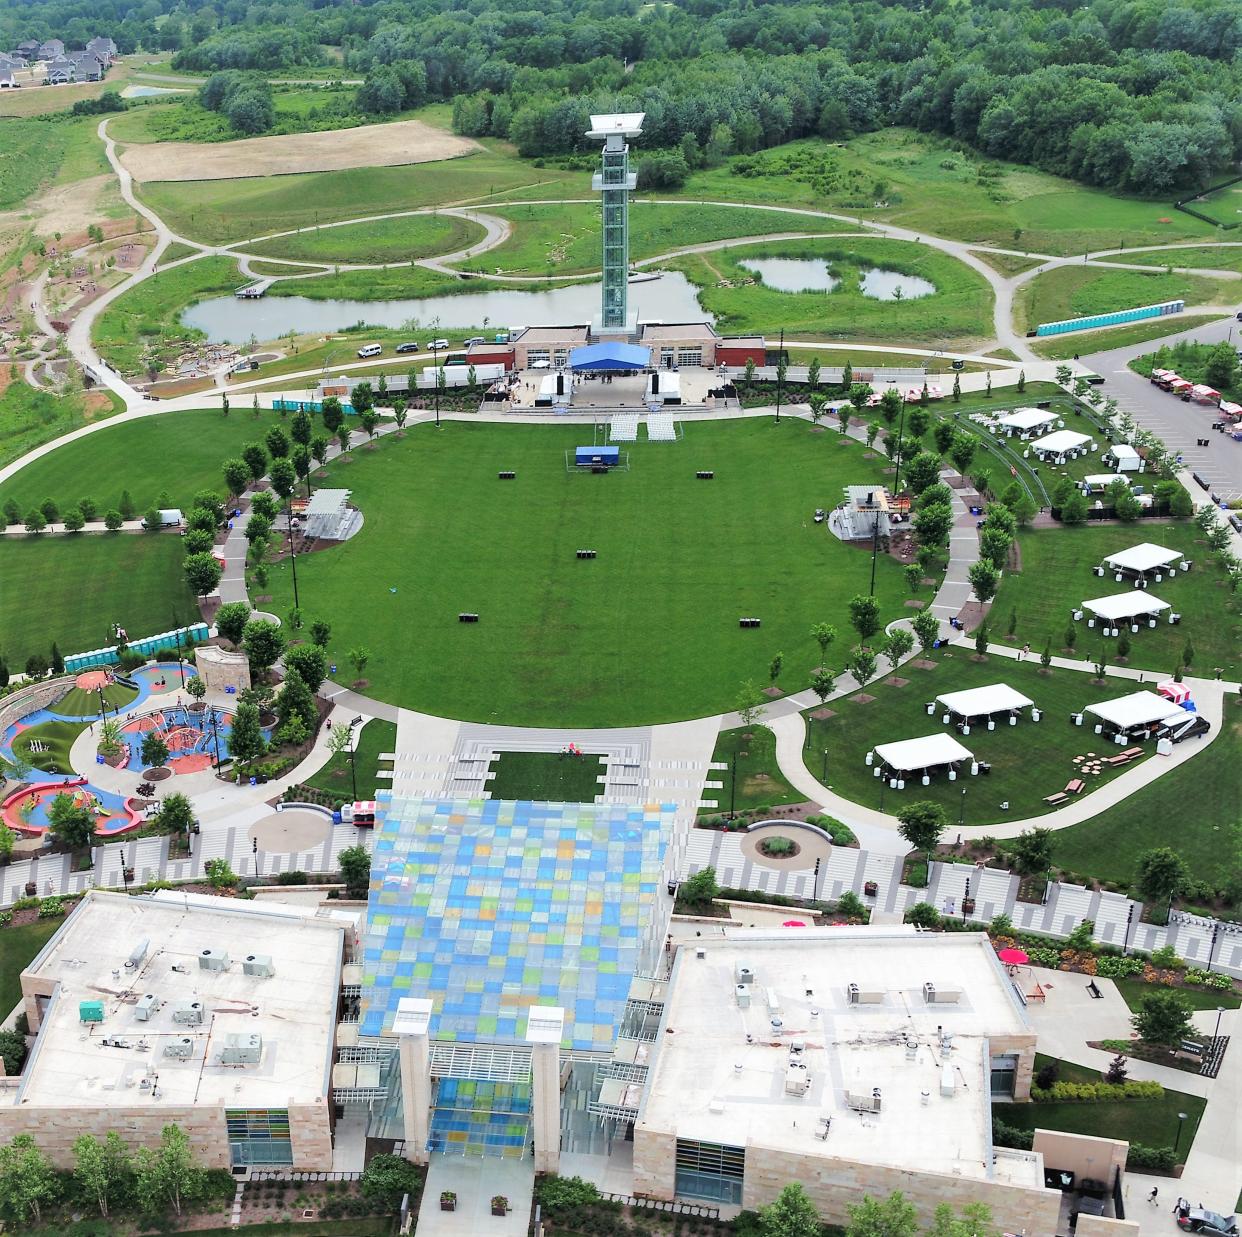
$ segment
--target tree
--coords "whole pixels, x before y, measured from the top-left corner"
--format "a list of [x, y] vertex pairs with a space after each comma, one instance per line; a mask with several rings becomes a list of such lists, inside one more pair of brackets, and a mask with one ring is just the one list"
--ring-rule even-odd
[[960, 402], [961, 396], [960, 373], [955, 371], [952, 390], [952, 398], [954, 403]]
[[327, 675], [328, 661], [322, 647], [314, 642], [310, 644], [301, 644], [289, 649], [285, 656], [285, 666], [299, 675], [311, 693], [317, 692]]
[[25, 1036], [14, 1030], [0, 1030], [0, 1061], [3, 1065], [5, 1074], [10, 1077], [19, 1077], [28, 1054]]
[[677, 895], [680, 900], [691, 906], [705, 906], [719, 896], [720, 890], [716, 878], [716, 870], [709, 865], [678, 884]]
[[300, 718], [308, 732], [317, 720], [317, 711], [313, 695], [299, 673], [294, 669], [288, 669], [284, 683], [274, 705], [275, 711], [282, 726], [293, 717]]
[[187, 555], [183, 562], [184, 577], [192, 592], [200, 596], [205, 596], [217, 589], [222, 573], [221, 566], [210, 552], [201, 552]]
[[134, 518], [136, 513], [136, 507], [127, 489], [122, 491], [118, 508], [124, 520], [130, 520]]
[[24, 522], [26, 530], [30, 533], [36, 535], [45, 530], [48, 522], [42, 512], [36, 508], [32, 508], [27, 514]]
[[960, 1217], [954, 1214], [953, 1210], [947, 1203], [936, 1206], [931, 1227], [925, 1230], [925, 1237], [1002, 1237], [1001, 1231], [994, 1223], [990, 1209], [983, 1203], [969, 1203], [963, 1208]]
[[48, 814], [52, 830], [63, 843], [73, 851], [89, 846], [94, 836], [95, 820], [94, 814], [72, 794], [61, 792], [53, 798]]
[[306, 482], [306, 492], [308, 499], [310, 495], [309, 477], [311, 470], [311, 455], [308, 447], [301, 444], [295, 444], [290, 455], [290, 461], [298, 478]]
[[157, 767], [165, 765], [169, 757], [169, 749], [161, 733], [155, 729], [144, 734], [141, 746], [141, 755], [145, 766], [152, 767]]
[[748, 729], [759, 722], [765, 710], [764, 698], [762, 693], [754, 683], [749, 680], [742, 684], [736, 702], [735, 709], [744, 728]]
[[836, 690], [836, 679], [832, 672], [821, 666], [812, 672], [811, 681], [811, 688], [822, 704], [826, 701], [829, 696]]
[[914, 644], [914, 636], [909, 629], [897, 626], [889, 633], [887, 642], [883, 653], [892, 670], [896, 670], [900, 662], [912, 651]]
[[985, 656], [988, 650], [989, 634], [988, 624], [984, 622], [976, 629], [974, 642], [977, 656], [981, 657]]
[[1073, 370], [1069, 365], [1061, 364], [1055, 368], [1055, 381], [1060, 385], [1064, 387], [1068, 387], [1073, 377]]
[[219, 608], [216, 615], [216, 626], [220, 635], [224, 637], [235, 647], [241, 644], [244, 629], [251, 613], [251, 608], [246, 601], [227, 603]]
[[1018, 872], [1024, 875], [1036, 875], [1047, 871], [1051, 864], [1055, 838], [1053, 831], [1046, 828], [1037, 828], [1022, 832], [1014, 841], [1011, 852], [1014, 866]]
[[1172, 1048], [1193, 1033], [1189, 1003], [1176, 989], [1158, 989], [1142, 996], [1137, 1011], [1131, 1016], [1131, 1024], [1141, 1040], [1148, 1043]]
[[235, 760], [244, 764], [256, 759], [265, 752], [267, 745], [263, 737], [258, 706], [250, 702], [239, 701], [227, 739], [229, 755]]
[[377, 415], [373, 409], [369, 409], [364, 412], [359, 412], [358, 417], [359, 423], [363, 431], [370, 439], [374, 439], [379, 419]]
[[1019, 526], [1025, 528], [1036, 515], [1038, 509], [1032, 497], [1024, 491], [1017, 498], [1011, 507], [1015, 520]]
[[1226, 390], [1239, 384], [1239, 362], [1233, 344], [1223, 341], [1207, 350], [1203, 381], [1209, 386], [1221, 390]]
[[784, 1186], [775, 1200], [758, 1210], [758, 1228], [763, 1237], [820, 1237], [823, 1225], [819, 1215], [801, 1183], [793, 1182]]
[[317, 464], [322, 467], [326, 464], [328, 452], [332, 441], [326, 434], [314, 434], [310, 444], [310, 451]]
[[917, 613], [910, 622], [922, 652], [926, 653], [932, 649], [939, 637], [939, 620], [931, 610], [922, 610]]
[[881, 626], [878, 602], [874, 596], [860, 594], [853, 597], [849, 603], [850, 622], [858, 634], [860, 641], [865, 642], [879, 631]]
[[265, 545], [269, 542], [272, 525], [271, 519], [260, 510], [252, 510], [243, 534], [250, 545], [254, 546], [256, 542], [262, 541]]
[[1184, 667], [1189, 669], [1193, 661], [1195, 654], [1195, 649], [1190, 639], [1188, 638], [1182, 652], [1181, 662]]
[[265, 436], [265, 442], [268, 453], [273, 461], [280, 458], [285, 458], [290, 454], [291, 445], [289, 437], [280, 425], [275, 425], [268, 430]]
[[177, 1125], [163, 1126], [159, 1149], [140, 1148], [135, 1159], [135, 1185], [138, 1198], [144, 1212], [155, 1213], [170, 1205], [178, 1216], [182, 1215], [183, 1207], [201, 1194], [205, 1183], [205, 1172], [195, 1163], [188, 1137]]
[[875, 675], [877, 668], [877, 659], [867, 648], [860, 646], [854, 650], [845, 663], [845, 668], [853, 677], [860, 688], [864, 687]]
[[783, 667], [783, 653], [779, 652], [770, 661], [769, 672], [770, 682], [774, 685], [779, 677]]
[[821, 666], [826, 663], [828, 647], [835, 641], [837, 633], [835, 628], [830, 624], [821, 622], [812, 626], [811, 633], [819, 648], [819, 653]]
[[880, 426], [877, 420], [870, 420], [867, 425], [866, 434], [866, 442], [868, 447], [872, 448], [880, 432]]
[[264, 489], [256, 492], [251, 499], [251, 519], [257, 514], [270, 524], [280, 512], [280, 504], [275, 494], [271, 491]]
[[968, 571], [968, 578], [975, 596], [982, 603], [986, 603], [995, 595], [999, 582], [999, 575], [989, 561], [982, 559], [970, 567]]
[[398, 431], [403, 430], [408, 416], [408, 408], [405, 400], [398, 396], [393, 398], [392, 403], [393, 415]]
[[920, 546], [937, 547], [944, 545], [947, 541], [953, 526], [954, 517], [952, 507], [947, 503], [936, 502], [922, 507], [916, 512], [914, 520], [914, 532]]
[[241, 457], [249, 472], [251, 481], [259, 481], [267, 473], [268, 461], [267, 452], [261, 444], [255, 443], [249, 443], [243, 447]]
[[341, 424], [336, 431], [336, 436], [341, 452], [346, 454], [350, 449], [352, 432], [349, 426], [345, 424]]
[[89, 1133], [73, 1141], [74, 1162], [73, 1174], [84, 1194], [93, 1199], [98, 1207], [101, 1216], [108, 1217], [110, 1198], [123, 1192], [131, 1171], [128, 1149], [117, 1131], [108, 1131], [102, 1141]]
[[363, 646], [357, 646], [347, 652], [347, 658], [354, 669], [356, 677], [360, 679], [371, 657], [370, 650]]
[[63, 522], [65, 530], [70, 533], [76, 533], [81, 531], [86, 522], [80, 511], [76, 509], [70, 509], [65, 513]]
[[844, 404], [838, 407], [837, 412], [840, 428], [840, 434], [845, 435], [848, 430], [852, 404]]
[[917, 454], [908, 462], [906, 470], [906, 483], [911, 492], [917, 496], [938, 480], [941, 464], [940, 457], [936, 454], [924, 451]]
[[282, 499], [287, 501], [296, 489], [297, 475], [292, 463], [288, 458], [277, 458], [272, 461], [269, 471], [269, 478], [273, 489]]
[[811, 360], [808, 369], [807, 381], [810, 388], [813, 391], [819, 386], [821, 367], [818, 355], [814, 355]]
[[317, 620], [310, 625], [310, 636], [312, 643], [320, 648], [326, 648], [330, 640], [331, 634], [331, 625], [323, 620]]
[[324, 426], [329, 435], [334, 435], [343, 422], [344, 416], [343, 410], [340, 400], [334, 396], [329, 396], [323, 401], [321, 414]]
[[346, 896], [352, 899], [366, 899], [370, 884], [371, 856], [364, 845], [356, 845], [340, 851], [338, 858], [339, 871], [342, 881], [346, 887]]
[[156, 818], [157, 825], [166, 832], [175, 835], [185, 834], [187, 838], [198, 823], [190, 800], [185, 795], [178, 792], [173, 792], [165, 795]]
[[1051, 638], [1048, 638], [1044, 648], [1040, 655], [1041, 666], [1047, 671], [1051, 666], [1053, 654], [1052, 651]]
[[923, 574], [922, 568], [916, 563], [910, 563], [903, 570], [904, 580], [908, 591], [912, 593], [917, 593], [921, 585]]
[[223, 476], [228, 494], [235, 500], [243, 494], [252, 480], [251, 470], [245, 460], [238, 458], [231, 458], [224, 461], [222, 465]]
[[1154, 903], [1170, 904], [1189, 880], [1189, 870], [1183, 858], [1170, 847], [1159, 847], [1142, 852], [1136, 859], [1136, 885], [1143, 896]]
[[277, 661], [285, 647], [285, 639], [280, 627], [276, 623], [265, 620], [250, 618], [243, 627], [242, 645], [250, 664], [252, 671], [265, 672]]
[[917, 850], [923, 852], [929, 864], [936, 846], [948, 823], [945, 811], [940, 804], [929, 801], [918, 801], [907, 806], [898, 812], [899, 834]]
[[310, 415], [303, 410], [299, 410], [293, 414], [290, 423], [290, 434], [293, 442], [308, 447], [312, 439], [313, 431], [313, 426]]
[[65, 669], [64, 659], [59, 650], [58, 643], [54, 641], [51, 648], [50, 667], [52, 675], [60, 675], [64, 673]]
[[847, 398], [854, 409], [861, 415], [873, 393], [871, 386], [866, 383], [854, 382], [848, 387]]
[[372, 1156], [362, 1175], [359, 1189], [365, 1198], [379, 1205], [387, 1212], [394, 1212], [399, 1208], [404, 1195], [416, 1196], [421, 1187], [422, 1177], [420, 1170], [402, 1156], [387, 1154]]
[[31, 1218], [37, 1222], [41, 1220], [43, 1206], [55, 1200], [59, 1191], [59, 1184], [56, 1172], [29, 1134], [19, 1134], [8, 1144], [0, 1147], [0, 1210], [22, 1222]]
[[917, 1214], [914, 1207], [906, 1201], [900, 1192], [895, 1191], [886, 1199], [864, 1198], [863, 1202], [855, 1205], [847, 1204], [848, 1223], [845, 1230], [846, 1237], [916, 1237], [918, 1230]]
[[890, 428], [896, 423], [902, 407], [903, 402], [901, 392], [895, 388], [889, 387], [882, 393], [879, 406], [881, 418], [886, 426]]

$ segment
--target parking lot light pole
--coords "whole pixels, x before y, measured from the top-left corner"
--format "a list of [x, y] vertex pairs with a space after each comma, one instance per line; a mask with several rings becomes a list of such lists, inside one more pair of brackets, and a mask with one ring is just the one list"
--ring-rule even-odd
[[1187, 1118], [1188, 1114], [1184, 1112], [1177, 1113], [1178, 1120], [1178, 1124], [1173, 1151], [1175, 1156], [1179, 1148], [1184, 1123]]
[[358, 802], [358, 796], [356, 780], [356, 729], [363, 721], [362, 716], [353, 718], [350, 724], [350, 761], [351, 783], [354, 801]]

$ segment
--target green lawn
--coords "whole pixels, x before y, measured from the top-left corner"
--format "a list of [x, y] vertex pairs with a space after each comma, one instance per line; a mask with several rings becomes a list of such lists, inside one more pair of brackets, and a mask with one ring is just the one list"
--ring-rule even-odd
[[1137, 323], [1114, 329], [1074, 332], [1066, 336], [1057, 336], [1030, 340], [1033, 350], [1046, 359], [1062, 360], [1123, 347], [1194, 329], [1219, 320], [1219, 315], [1207, 314], [1183, 314]]
[[34, 958], [62, 923], [63, 919], [51, 919], [17, 927], [11, 926], [0, 929], [0, 1008], [5, 1018], [21, 999], [20, 973]]
[[[861, 447], [795, 421], [762, 419], [689, 426], [677, 444], [638, 443], [626, 448], [632, 469], [603, 476], [566, 473], [565, 453], [591, 436], [580, 427], [502, 427], [449, 422], [439, 434], [428, 425], [329, 467], [329, 484], [345, 485], [367, 517], [363, 530], [344, 546], [310, 556], [298, 563], [302, 609], [333, 624], [333, 658], [343, 666], [347, 650], [362, 643], [374, 654], [366, 671], [371, 695], [435, 713], [486, 721], [567, 725], [622, 725], [703, 715], [731, 707], [743, 679], [767, 680], [768, 663], [778, 650], [786, 653], [783, 686], [802, 688], [816, 653], [808, 631], [820, 619], [845, 629], [847, 601], [869, 584], [870, 556], [841, 545], [810, 519], [815, 507], [835, 504], [845, 483], [880, 479], [882, 459], [864, 460]], [[876, 589], [885, 615], [898, 614], [905, 594], [897, 562], [882, 558]], [[292, 595], [287, 571], [271, 573], [276, 611], [284, 612]], [[762, 616], [763, 629], [738, 629], [738, 618]], [[517, 483], [497, 483], [499, 469], [517, 469]], [[461, 611], [480, 612], [479, 625], [457, 623]], [[576, 560], [579, 547], [598, 549], [597, 560]], [[716, 470], [711, 484], [695, 480], [696, 469]]]
[[[1161, 622], [1153, 630], [1144, 625], [1132, 638], [1128, 665], [1172, 674], [1189, 640], [1194, 648], [1193, 673], [1210, 677], [1214, 667], [1223, 667], [1228, 677], [1235, 677], [1242, 664], [1242, 624], [1238, 600], [1229, 593], [1222, 568], [1210, 559], [1190, 522], [1137, 521], [1133, 524], [1085, 525], [1021, 531], [1018, 540], [1022, 568], [1005, 573], [993, 604], [994, 626], [1017, 610], [1016, 640], [1039, 651], [1050, 638], [1055, 652], [1060, 652], [1071, 614], [1085, 599], [1110, 596], [1133, 586], [1116, 582], [1110, 573], [1098, 578], [1093, 571], [1104, 556], [1146, 541], [1182, 550], [1195, 562], [1192, 570], [1152, 584], [1149, 590], [1184, 616], [1179, 626]], [[1103, 650], [1110, 661], [1115, 657], [1116, 639], [1103, 640], [1084, 620], [1077, 624], [1076, 656], [1092, 660]]]
[[1116, 806], [1083, 823], [1056, 832], [1055, 864], [1076, 872], [1127, 886], [1134, 878], [1135, 857], [1147, 849], [1173, 845], [1189, 867], [1192, 878], [1220, 885], [1237, 872], [1239, 862], [1238, 803], [1242, 796], [1242, 701], [1227, 697], [1228, 716], [1222, 733], [1191, 761], [1171, 771]]
[[51, 497], [63, 512], [85, 496], [94, 499], [101, 514], [119, 505], [123, 491], [128, 489], [136, 511], [142, 513], [166, 494], [175, 506], [188, 508], [196, 492], [208, 488], [222, 495], [225, 487], [220, 465], [224, 459], [237, 454], [246, 442], [260, 441], [271, 426], [282, 422], [280, 415], [264, 409], [257, 419], [239, 395], [228, 418], [218, 409], [187, 410], [127, 421], [62, 446], [30, 464], [0, 485], [0, 504], [12, 498], [23, 512]]
[[606, 767], [597, 754], [586, 752], [579, 757], [557, 752], [499, 752], [489, 768], [497, 776], [487, 785], [491, 798], [503, 800], [524, 800], [540, 802], [568, 802], [593, 803], [602, 788], [598, 779], [604, 772]]
[[99, 648], [111, 641], [110, 624], [120, 622], [134, 639], [170, 629], [174, 613], [186, 618], [197, 613], [197, 605], [182, 576], [183, 548], [176, 536], [115, 534], [68, 537], [9, 538], [0, 542], [0, 644], [10, 668], [16, 672], [33, 652], [48, 654], [54, 640], [64, 655]]
[[[1077, 775], [1073, 757], [1100, 750], [1100, 739], [1088, 729], [1072, 726], [1068, 715], [1088, 704], [1122, 694], [1126, 685], [1113, 681], [1102, 687], [1092, 685], [1087, 675], [1059, 669], [1043, 676], [1036, 656], [1022, 663], [992, 656], [980, 664], [966, 648], [931, 654], [938, 667], [933, 672], [907, 665], [898, 674], [909, 682], [903, 687], [889, 686], [883, 673], [864, 690], [875, 699], [859, 705], [852, 697], [829, 702], [836, 715], [825, 721], [811, 721], [809, 748], [814, 754], [828, 748], [829, 786], [844, 797], [873, 808], [880, 806], [882, 781], [864, 761], [874, 745], [940, 733], [951, 734], [980, 760], [991, 763], [993, 771], [989, 777], [962, 775], [954, 782], [939, 774], [926, 786], [910, 780], [903, 791], [885, 790], [884, 809], [893, 813], [912, 801], [929, 800], [943, 805], [953, 826], [961, 819], [971, 827], [1053, 811], [1042, 799], [1060, 790]], [[1038, 724], [1024, 717], [1013, 727], [999, 721], [994, 731], [976, 725], [963, 737], [941, 722], [941, 712], [928, 716], [925, 706], [939, 694], [1004, 682], [1031, 698], [1045, 714]], [[1092, 791], [1116, 775], [1107, 771], [1088, 781]]]
[[1184, 300], [1188, 305], [1229, 304], [1239, 295], [1238, 282], [1203, 276], [1102, 269], [1084, 265], [1060, 267], [1036, 277], [1023, 286], [1015, 298], [1015, 326], [1022, 330], [1034, 328], [1042, 323], [1123, 310], [1178, 299]]
[[[598, 271], [601, 263], [600, 209], [596, 204], [568, 203], [555, 205], [537, 204], [497, 208], [492, 212], [514, 223], [514, 233], [506, 243], [462, 264], [463, 268], [490, 273], [571, 274]], [[637, 200], [631, 203], [629, 222], [630, 256], [632, 261], [654, 257], [680, 247], [725, 239], [791, 232], [839, 232], [849, 227], [833, 220], [742, 207], [678, 204]]]
[[[827, 332], [839, 338], [892, 338], [939, 346], [969, 345], [992, 336], [992, 292], [983, 277], [957, 260], [926, 247], [899, 241], [850, 238], [776, 242], [674, 259], [667, 265], [683, 272], [700, 287], [700, 303], [714, 315], [722, 334], [761, 330], [771, 338], [779, 326], [790, 332]], [[747, 286], [717, 287], [719, 280], [744, 281], [755, 276], [739, 262], [762, 257], [827, 259], [841, 283], [831, 292], [779, 292], [758, 282]], [[863, 296], [857, 283], [863, 266], [885, 268], [929, 280], [937, 290], [926, 297], [898, 302], [883, 301]]]
[[[1242, 999], [1236, 993], [1204, 989], [1182, 988], [1177, 990], [1179, 995], [1190, 1008], [1197, 1011], [1207, 1010], [1214, 1011], [1219, 1008], [1234, 1009], [1242, 1007]], [[1133, 1011], [1138, 1009], [1143, 997], [1158, 989], [1156, 985], [1148, 984], [1136, 977], [1113, 980], [1129, 1008]]]
[[[728, 765], [728, 769], [711, 771], [710, 778], [723, 784], [720, 788], [704, 792], [704, 798], [716, 799], [717, 807], [700, 809], [700, 815], [716, 815], [726, 813], [732, 808], [737, 811], [804, 801], [805, 797], [788, 783], [782, 775], [775, 755], [775, 736], [766, 726], [760, 725], [721, 731], [717, 738], [711, 761]], [[808, 758], [809, 764], [814, 768], [814, 761]]]
[[10, 383], [0, 394], [0, 467], [7, 465], [33, 449], [81, 427], [89, 421], [110, 417], [123, 408], [119, 399], [111, 394], [86, 397], [78, 395], [59, 396], [35, 390], [21, 380]]
[[[359, 800], [374, 798], [376, 789], [391, 789], [391, 780], [376, 778], [381, 753], [395, 751], [397, 725], [378, 719], [370, 719], [360, 728], [354, 760]], [[353, 782], [350, 776], [350, 755], [346, 752], [334, 755], [324, 767], [306, 780], [305, 784], [345, 799], [353, 798]]]
[[[99, 693], [94, 691], [87, 692], [75, 687], [60, 701], [55, 705], [55, 712], [64, 716], [79, 717], [90, 717], [97, 716], [100, 710]], [[104, 700], [109, 710], [125, 709], [138, 695], [135, 689], [120, 683], [113, 683], [104, 688], [103, 694]]]
[[1183, 1162], [1192, 1146], [1207, 1100], [1187, 1093], [1167, 1090], [1159, 1100], [1129, 1100], [1093, 1103], [1055, 1102], [1033, 1103], [993, 1103], [992, 1110], [994, 1118], [1017, 1128], [1031, 1130], [1038, 1128], [1120, 1139], [1150, 1147], [1173, 1147], [1177, 1135], [1179, 1111], [1189, 1114], [1180, 1138], [1178, 1156]]
[[514, 189], [530, 190], [532, 196], [557, 198], [566, 184], [584, 197], [590, 185], [584, 173], [541, 168], [515, 157], [503, 143], [484, 143], [488, 148], [450, 161], [366, 169], [364, 192], [356, 170], [192, 182], [152, 182], [139, 187], [142, 197], [172, 228], [188, 238], [212, 243], [233, 242], [286, 229], [372, 214], [473, 201]]
[[1115, 260], [1157, 265], [1169, 265], [1177, 267], [1218, 269], [1242, 272], [1242, 245], [1209, 246], [1142, 251], [1127, 255], [1119, 255]]
[[309, 230], [247, 246], [247, 251], [273, 257], [330, 262], [334, 261], [368, 263], [405, 261], [457, 251], [478, 242], [485, 235], [480, 225], [453, 215], [415, 215], [401, 218]]
[[146, 344], [159, 345], [166, 360], [178, 351], [178, 342], [196, 339], [200, 334], [181, 325], [180, 314], [193, 303], [216, 295], [229, 294], [246, 282], [233, 259], [213, 256], [168, 269], [145, 280], [120, 296], [103, 310], [93, 325], [92, 340], [101, 353], [118, 371], [130, 374], [140, 372]]
[[[86, 722], [76, 723], [65, 721], [47, 721], [36, 725], [21, 733], [14, 741], [15, 754], [23, 757], [31, 766], [46, 771], [68, 775], [76, 772], [69, 758], [70, 751], [78, 736], [90, 723]], [[32, 743], [42, 743], [47, 750], [36, 753], [31, 750]]]

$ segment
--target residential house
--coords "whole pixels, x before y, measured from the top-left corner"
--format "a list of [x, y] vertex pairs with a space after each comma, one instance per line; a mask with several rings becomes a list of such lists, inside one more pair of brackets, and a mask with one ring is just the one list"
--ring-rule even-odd
[[36, 53], [36, 58], [45, 61], [53, 61], [64, 56], [65, 48], [63, 41], [56, 39], [50, 39], [39, 44]]
[[38, 57], [37, 56], [40, 44], [37, 40], [26, 40], [19, 44], [14, 50], [14, 55], [28, 62]]
[[63, 56], [59, 56], [47, 64], [44, 81], [46, 85], [71, 83], [76, 80], [76, 66], [74, 62]]
[[105, 70], [103, 63], [97, 55], [89, 51], [77, 52], [71, 57], [74, 67], [74, 80], [81, 82], [90, 82], [102, 80]]
[[98, 36], [86, 43], [86, 50], [96, 55], [100, 60], [105, 71], [117, 57], [118, 53], [115, 42], [109, 37]]
[[21, 83], [16, 80], [14, 74], [14, 69], [6, 65], [0, 65], [0, 89], [7, 89], [20, 88]]

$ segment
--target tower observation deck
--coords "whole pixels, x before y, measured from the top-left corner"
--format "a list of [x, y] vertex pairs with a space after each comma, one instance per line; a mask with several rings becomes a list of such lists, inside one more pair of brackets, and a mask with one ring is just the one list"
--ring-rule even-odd
[[600, 325], [602, 330], [633, 331], [633, 325], [629, 320], [627, 298], [628, 261], [628, 195], [636, 186], [636, 174], [629, 172], [627, 139], [641, 135], [644, 113], [593, 115], [587, 137], [604, 140], [600, 171], [593, 176], [592, 189], [602, 195], [602, 297]]

